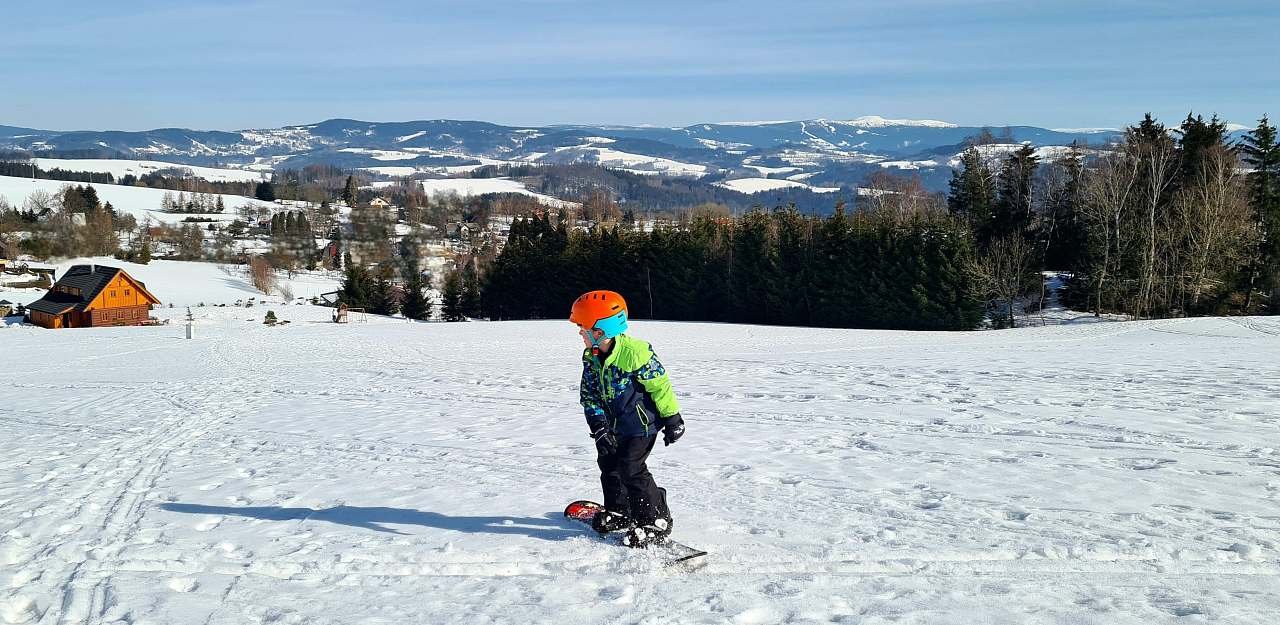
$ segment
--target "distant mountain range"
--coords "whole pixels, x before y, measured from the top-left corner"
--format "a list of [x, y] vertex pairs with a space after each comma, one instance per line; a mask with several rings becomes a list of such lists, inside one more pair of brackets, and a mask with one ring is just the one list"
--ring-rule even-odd
[[[708, 182], [749, 177], [784, 179], [816, 187], [853, 187], [863, 182], [869, 173], [879, 170], [919, 173], [929, 187], [941, 188], [950, 175], [950, 164], [968, 139], [984, 129], [930, 120], [895, 120], [872, 116], [855, 119], [708, 123], [682, 127], [579, 125], [543, 126], [507, 126], [475, 121], [436, 120], [387, 123], [334, 119], [315, 124], [229, 132], [168, 128], [145, 131], [56, 131], [0, 126], [0, 149], [50, 157], [71, 155], [160, 160], [194, 165], [221, 166], [269, 170], [323, 163], [346, 168], [363, 168], [386, 176], [453, 175], [488, 164], [592, 163], [642, 174], [705, 178]], [[1078, 142], [1096, 145], [1116, 140], [1121, 131], [1110, 129], [1048, 129], [1028, 126], [988, 127], [993, 134], [1040, 147], [1065, 146]]]

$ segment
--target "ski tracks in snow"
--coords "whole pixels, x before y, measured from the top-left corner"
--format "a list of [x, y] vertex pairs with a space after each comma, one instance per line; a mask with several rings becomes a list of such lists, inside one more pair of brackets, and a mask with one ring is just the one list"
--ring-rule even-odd
[[[98, 623], [128, 620], [130, 608], [117, 604], [111, 582], [127, 549], [156, 540], [139, 536], [141, 518], [156, 497], [155, 486], [173, 457], [187, 454], [205, 436], [235, 418], [239, 392], [234, 375], [213, 386], [175, 382], [113, 382], [96, 385], [46, 385], [49, 401], [58, 404], [57, 417], [67, 419], [68, 423], [15, 419], [10, 421], [64, 433], [75, 430], [89, 434], [71, 446], [93, 445], [93, 450], [65, 455], [67, 461], [38, 480], [36, 486], [50, 498], [8, 533], [13, 543], [5, 563], [17, 569], [12, 586], [22, 589], [13, 600], [31, 606], [25, 617], [43, 623]], [[46, 597], [58, 597], [45, 604], [25, 598], [35, 588], [47, 588]], [[115, 360], [119, 354], [109, 352], [78, 359], [78, 367], [102, 359]], [[216, 369], [198, 372], [217, 379]], [[118, 424], [111, 427], [96, 425], [102, 421]]]
[[[649, 466], [671, 493], [678, 538], [713, 553], [695, 572], [661, 572], [655, 558], [602, 544], [556, 518], [564, 500], [596, 493], [594, 455], [577, 406], [576, 338], [559, 323], [294, 325], [275, 329], [214, 309], [196, 341], [138, 337], [127, 330], [88, 331], [73, 368], [41, 367], [38, 377], [0, 374], [0, 384], [16, 399], [0, 416], [0, 433], [18, 436], [26, 453], [0, 463], [0, 563], [11, 574], [0, 593], [0, 622], [75, 623], [576, 622], [1145, 623], [1190, 620], [1262, 624], [1280, 606], [1279, 575], [1280, 438], [1277, 325], [1268, 319], [1182, 320], [1049, 327], [974, 334], [865, 332], [637, 322], [637, 334], [653, 342], [675, 382], [691, 430], [678, 446], [656, 450]], [[41, 334], [31, 347], [52, 360], [65, 334]], [[139, 358], [136, 371], [111, 365], [126, 351]], [[517, 354], [492, 345], [525, 345]]]

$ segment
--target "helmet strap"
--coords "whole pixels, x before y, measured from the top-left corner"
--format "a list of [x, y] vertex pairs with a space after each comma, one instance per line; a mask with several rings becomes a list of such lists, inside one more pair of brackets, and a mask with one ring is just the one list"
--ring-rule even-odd
[[593, 327], [587, 331], [587, 335], [591, 343], [592, 356], [599, 357], [601, 353], [599, 342], [602, 338], [598, 339], [595, 334], [596, 328]]

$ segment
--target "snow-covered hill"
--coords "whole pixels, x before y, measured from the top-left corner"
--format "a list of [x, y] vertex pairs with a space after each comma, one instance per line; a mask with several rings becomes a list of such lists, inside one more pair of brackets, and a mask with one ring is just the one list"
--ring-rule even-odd
[[753, 194], [779, 189], [794, 188], [802, 188], [821, 193], [837, 192], [840, 188], [822, 187], [813, 187], [803, 183], [790, 180], [769, 178], [752, 177], [727, 180], [716, 184], [720, 186], [744, 193]]
[[[165, 193], [178, 194], [160, 189], [95, 183], [93, 187], [102, 203], [110, 202], [115, 211], [132, 215], [141, 223], [148, 219], [155, 223], [174, 224], [179, 223], [193, 215], [178, 213], [169, 213], [160, 211]], [[29, 196], [38, 191], [56, 196], [65, 186], [87, 184], [66, 181], [0, 176], [0, 197], [4, 197], [11, 206], [21, 208]], [[275, 205], [244, 196], [222, 195], [225, 211], [220, 214], [206, 214], [198, 217], [216, 221], [232, 221], [238, 217], [237, 209], [245, 204], [275, 207]]]
[[794, 623], [1035, 624], [1272, 623], [1280, 607], [1280, 324], [1273, 318], [1197, 319], [1063, 326], [980, 333], [918, 333], [635, 322], [634, 333], [653, 342], [675, 384], [690, 429], [677, 445], [655, 449], [649, 467], [670, 492], [677, 538], [712, 552], [705, 566], [693, 572], [661, 571], [652, 555], [601, 543], [559, 516], [567, 500], [598, 495], [595, 458], [577, 402], [579, 340], [568, 322], [420, 323], [380, 319], [340, 326], [325, 322], [327, 309], [291, 305], [277, 310], [287, 327], [262, 326], [262, 309], [197, 309], [196, 340], [183, 340], [180, 327], [45, 331], [28, 327], [0, 330], [0, 387], [0, 618], [9, 623]]
[[[122, 268], [130, 275], [146, 284], [148, 290], [161, 300], [161, 306], [183, 307], [204, 304], [209, 306], [232, 305], [238, 301], [253, 299], [259, 302], [283, 303], [278, 289], [269, 294], [254, 287], [246, 265], [238, 265], [188, 261], [154, 260], [147, 264], [127, 262], [108, 257], [87, 257], [62, 260], [53, 265], [58, 278], [74, 265], [105, 265]], [[309, 298], [339, 290], [342, 276], [337, 272], [319, 271], [295, 271], [290, 277], [289, 272], [278, 272], [276, 283], [297, 298]], [[17, 304], [28, 304], [45, 295], [45, 289], [29, 289], [13, 290], [0, 287], [0, 299], [6, 299]]]
[[117, 181], [126, 175], [142, 176], [149, 173], [178, 171], [183, 175], [188, 175], [214, 182], [242, 181], [257, 181], [271, 178], [268, 173], [248, 170], [204, 167], [160, 161], [113, 159], [70, 159], [42, 158], [36, 160], [36, 164], [43, 170], [60, 169], [81, 172], [111, 173]]

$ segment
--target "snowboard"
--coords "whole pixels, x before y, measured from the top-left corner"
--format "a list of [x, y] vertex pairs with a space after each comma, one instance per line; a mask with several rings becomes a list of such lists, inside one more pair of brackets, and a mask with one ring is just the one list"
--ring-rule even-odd
[[[663, 567], [675, 567], [679, 566], [690, 567], [699, 565], [703, 562], [707, 552], [683, 544], [669, 538], [659, 544], [652, 545], [648, 548], [668, 551], [670, 555], [663, 560]], [[564, 512], [565, 517], [584, 524], [590, 528], [595, 515], [605, 509], [601, 504], [586, 500], [580, 500], [569, 503]]]

